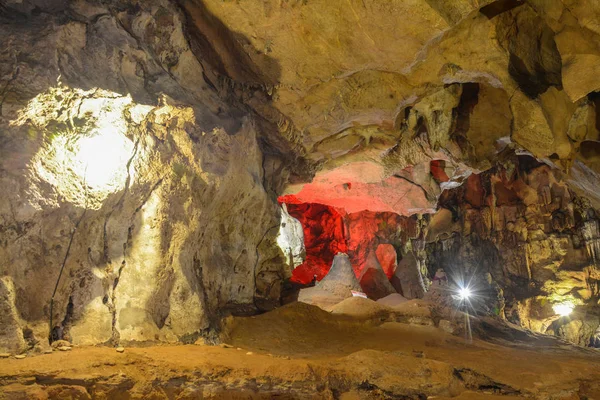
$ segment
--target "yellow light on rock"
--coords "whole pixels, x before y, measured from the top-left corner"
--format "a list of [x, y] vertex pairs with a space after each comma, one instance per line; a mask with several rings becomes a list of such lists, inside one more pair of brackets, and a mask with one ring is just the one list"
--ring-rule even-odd
[[101, 89], [84, 90], [62, 86], [58, 86], [49, 89], [34, 98], [20, 111], [17, 119], [10, 122], [14, 126], [28, 125], [33, 129], [44, 133], [44, 143], [31, 160], [31, 168], [38, 180], [48, 182], [64, 200], [91, 209], [98, 209], [109, 195], [125, 188], [127, 177], [133, 182], [135, 162], [128, 166], [129, 161], [136, 157], [143, 157], [145, 153], [140, 149], [136, 150], [133, 142], [127, 137], [132, 128], [139, 125], [153, 108], [152, 106], [136, 104], [129, 95], [125, 96]]
[[564, 302], [566, 303], [562, 303], [554, 304], [553, 307], [554, 312], [559, 315], [564, 317], [570, 315], [573, 311], [574, 307], [572, 303]]

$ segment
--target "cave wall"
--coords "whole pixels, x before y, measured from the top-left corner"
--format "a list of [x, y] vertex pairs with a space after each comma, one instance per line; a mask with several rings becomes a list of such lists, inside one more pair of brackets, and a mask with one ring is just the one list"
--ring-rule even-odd
[[[288, 274], [279, 254], [267, 250], [277, 231], [279, 209], [263, 187], [262, 155], [257, 143], [255, 128], [248, 120], [234, 136], [221, 129], [206, 133], [196, 127], [191, 110], [166, 105], [151, 110], [142, 125], [129, 124], [136, 147], [127, 167], [136, 173], [122, 188], [94, 206], [93, 193], [86, 192], [85, 182], [75, 180], [75, 188], [60, 189], [44, 180], [35, 164], [23, 156], [21, 168], [3, 170], [2, 185], [6, 192], [1, 201], [3, 241], [1, 251], [3, 283], [14, 295], [7, 300], [19, 327], [36, 333], [31, 340], [46, 340], [49, 321], [49, 302], [64, 261], [64, 272], [58, 286], [52, 315], [56, 338], [65, 338], [79, 344], [155, 340], [190, 341], [217, 328], [219, 315], [225, 311], [244, 312], [255, 309], [257, 295], [263, 301], [277, 302], [279, 294], [273, 286]], [[43, 132], [35, 140], [21, 137], [12, 144], [23, 148], [39, 144], [42, 148], [48, 138]], [[84, 204], [72, 203], [67, 197], [83, 196]], [[45, 172], [61, 178], [50, 164]], [[276, 269], [272, 268], [268, 257], [276, 259]], [[6, 345], [16, 346], [24, 344], [10, 340]]]
[[[289, 211], [302, 225], [306, 254], [306, 258], [302, 264], [295, 266], [292, 275], [292, 281], [308, 285], [315, 277], [319, 281], [325, 277], [331, 268], [334, 257], [338, 252], [347, 253], [355, 275], [368, 295], [373, 298], [380, 298], [396, 291], [410, 298], [422, 297], [426, 289], [425, 283], [427, 272], [423, 262], [409, 264], [402, 262], [403, 256], [409, 253], [413, 254], [412, 242], [420, 238], [424, 244], [422, 228], [425, 223], [421, 215], [405, 216], [390, 212], [380, 212], [365, 210], [348, 214], [342, 209], [317, 203], [304, 203], [295, 195], [279, 196], [279, 202], [286, 206]], [[370, 204], [365, 196], [365, 204]], [[423, 258], [422, 252], [418, 252], [419, 256]]]
[[302, 224], [304, 244], [307, 253], [304, 261], [293, 269], [292, 280], [296, 282], [306, 284], [312, 282], [315, 276], [320, 281], [328, 272], [335, 256], [338, 252], [347, 253], [348, 247], [345, 236], [345, 229], [342, 215], [335, 208], [315, 203], [300, 203], [291, 196], [282, 196], [277, 200], [287, 207], [291, 216], [297, 219]]
[[[501, 161], [485, 172], [469, 174], [461, 185], [442, 191], [438, 204], [438, 210], [432, 213], [403, 216], [396, 213], [364, 210], [359, 212], [336, 214], [338, 223], [332, 224], [308, 210], [332, 210], [326, 205], [301, 203], [294, 195], [283, 196], [279, 201], [295, 201], [291, 205], [311, 238], [306, 243], [307, 265], [319, 272], [318, 280], [330, 269], [330, 258], [321, 257], [325, 252], [313, 245], [335, 237], [335, 242], [345, 244], [356, 277], [369, 297], [377, 299], [395, 291], [409, 298], [425, 297], [436, 271], [441, 268], [446, 272], [453, 287], [470, 286], [476, 294], [471, 301], [475, 314], [496, 316], [537, 332], [556, 335], [583, 346], [595, 346], [598, 342], [597, 331], [600, 325], [598, 258], [599, 248], [598, 214], [591, 202], [569, 187], [569, 177], [550, 164], [542, 162], [528, 154], [506, 150], [500, 154]], [[394, 249], [394, 263], [389, 263], [378, 252], [383, 244]], [[564, 304], [572, 306], [575, 311], [568, 317], [560, 317], [553, 307]], [[430, 170], [433, 179], [443, 182], [449, 178], [439, 166]], [[343, 229], [331, 230], [327, 226], [338, 227], [341, 222]], [[365, 208], [374, 203], [365, 202]]]
[[[393, 245], [399, 262], [391, 281], [395, 289], [410, 297], [422, 297], [437, 266], [460, 260], [466, 267], [487, 259], [481, 279], [493, 294], [504, 290], [506, 317], [540, 331], [554, 332], [582, 343], [590, 336], [549, 315], [554, 296], [576, 302], [578, 312], [593, 308], [596, 294], [594, 262], [596, 254], [600, 139], [598, 114], [599, 4], [590, 2], [432, 0], [321, 2], [312, 1], [128, 0], [95, 1], [5, 0], [0, 5], [0, 177], [4, 194], [0, 199], [0, 337], [5, 348], [19, 349], [45, 341], [51, 313], [56, 335], [84, 343], [158, 339], [188, 341], [216, 330], [219, 314], [267, 309], [277, 306], [280, 289], [294, 263], [276, 247], [279, 218], [277, 195], [302, 192], [287, 189], [308, 183], [333, 184], [327, 191], [315, 186], [301, 202], [345, 208], [343, 225], [337, 217], [327, 260], [339, 249], [350, 252], [359, 276], [379, 263], [376, 250], [381, 243]], [[118, 149], [126, 148], [109, 188], [97, 191], [77, 157], [77, 140], [103, 132], [112, 122], [121, 126], [109, 133], [126, 141]], [[532, 154], [548, 166], [521, 168], [521, 160], [504, 163], [503, 150]], [[55, 300], [55, 312], [49, 311], [49, 299], [63, 263], [65, 267]], [[328, 261], [305, 273], [305, 280], [326, 273]], [[592, 317], [578, 322], [588, 332], [595, 323]], [[191, 310], [190, 324], [180, 320], [184, 310]], [[106, 167], [113, 165], [114, 153], [106, 153]]]
[[[280, 211], [273, 195], [288, 174], [274, 147], [264, 156], [265, 126], [232, 101], [227, 104], [205, 75], [214, 72], [193, 54], [183, 28], [185, 17], [168, 0], [139, 3], [109, 3], [79, 2], [41, 10], [25, 3], [2, 10], [0, 65], [0, 180], [3, 193], [0, 202], [0, 352], [47, 347], [52, 318], [52, 339], [67, 339], [76, 344], [120, 343], [149, 341], [192, 342], [201, 337], [211, 341], [218, 330], [220, 317], [229, 313], [249, 313], [279, 305], [280, 284], [292, 273], [276, 243]], [[98, 173], [78, 159], [84, 139], [101, 135], [120, 139], [113, 147], [89, 149]], [[92, 180], [92, 173], [112, 174], [110, 184], [99, 189]], [[126, 149], [116, 171], [113, 160]], [[51, 312], [51, 299], [56, 285], [56, 291]]]
[[[444, 193], [440, 199], [440, 210], [432, 216], [427, 229], [425, 249], [425, 260], [431, 277], [438, 268], [443, 268], [451, 279], [459, 282], [473, 278], [472, 285], [479, 290], [485, 301], [480, 302], [480, 310], [486, 313], [495, 314], [534, 331], [557, 335], [584, 346], [593, 345], [596, 340], [596, 330], [600, 324], [598, 304], [599, 297], [597, 264], [598, 222], [597, 212], [588, 201], [570, 190], [564, 177], [558, 170], [527, 155], [512, 157], [503, 164], [481, 174], [472, 174], [463, 186]], [[564, 303], [572, 305], [575, 311], [568, 317], [560, 318], [551, 306]]]

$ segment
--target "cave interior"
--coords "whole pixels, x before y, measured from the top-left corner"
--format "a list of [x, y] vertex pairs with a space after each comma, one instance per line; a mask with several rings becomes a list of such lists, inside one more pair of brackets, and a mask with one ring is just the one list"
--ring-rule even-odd
[[0, 367], [0, 399], [454, 399], [600, 400], [600, 80], [600, 2], [585, 0], [0, 0]]

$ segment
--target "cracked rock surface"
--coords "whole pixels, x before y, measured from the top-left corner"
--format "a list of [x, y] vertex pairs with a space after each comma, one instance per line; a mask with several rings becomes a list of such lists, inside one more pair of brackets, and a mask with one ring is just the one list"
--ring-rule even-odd
[[[599, 92], [600, 4], [594, 1], [492, 0], [354, 0], [336, 1], [314, 0], [106, 0], [0, 0], [0, 254], [0, 352], [44, 351], [49, 337], [82, 345], [145, 342], [217, 342], [223, 316], [251, 314], [280, 306], [285, 284], [300, 259], [315, 260], [315, 250], [295, 245], [290, 257], [276, 246], [282, 213], [276, 197], [285, 194], [302, 199], [302, 210], [328, 209], [338, 222], [345, 217], [356, 230], [373, 229], [367, 236], [355, 235], [349, 258], [374, 263], [378, 244], [392, 244], [399, 258], [384, 269], [395, 290], [410, 298], [423, 297], [436, 270], [460, 261], [462, 270], [473, 271], [486, 259], [480, 281], [498, 301], [485, 311], [535, 331], [560, 336], [580, 345], [598, 345], [598, 291], [600, 146]], [[558, 319], [551, 305], [568, 300], [576, 309], [576, 319]], [[337, 242], [340, 224], [328, 258], [347, 245]]]

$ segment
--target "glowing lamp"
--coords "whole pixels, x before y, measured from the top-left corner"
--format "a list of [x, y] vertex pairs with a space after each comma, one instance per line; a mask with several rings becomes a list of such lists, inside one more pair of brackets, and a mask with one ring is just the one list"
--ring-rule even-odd
[[463, 288], [460, 288], [458, 293], [461, 300], [467, 300], [472, 295], [471, 290], [467, 287]]
[[574, 308], [574, 306], [570, 303], [557, 303], [559, 304], [554, 304], [553, 307], [554, 312], [562, 317], [567, 316], [571, 314]]

